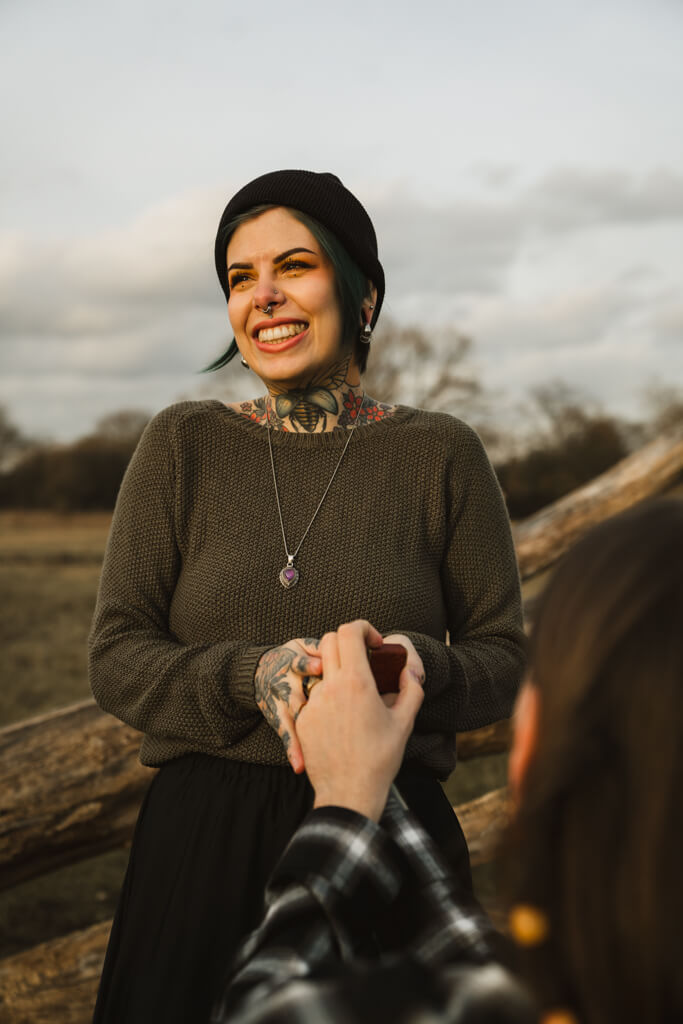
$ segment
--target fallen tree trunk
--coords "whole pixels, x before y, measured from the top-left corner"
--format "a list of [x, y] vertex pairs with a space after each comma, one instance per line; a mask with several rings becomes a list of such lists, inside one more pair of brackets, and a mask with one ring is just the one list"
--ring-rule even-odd
[[55, 868], [121, 845], [130, 839], [142, 794], [152, 775], [136, 758], [141, 735], [104, 713], [91, 700], [0, 731], [0, 888], [6, 888]]
[[512, 731], [512, 724], [510, 719], [506, 719], [471, 732], [458, 734], [457, 741], [457, 755], [459, 761], [469, 760], [479, 757], [506, 752], [510, 746]]
[[91, 1020], [111, 922], [107, 921], [56, 940], [45, 943], [0, 962], [0, 1024], [88, 1024]]
[[[0, 888], [11, 886], [59, 866], [123, 844], [130, 838], [141, 797], [151, 773], [138, 764], [139, 733], [100, 711], [91, 700], [0, 731]], [[584, 487], [546, 508], [514, 529], [521, 573], [527, 580], [549, 566], [589, 527], [637, 502], [671, 487], [683, 474], [683, 430], [654, 441]], [[462, 760], [508, 749], [510, 725], [504, 722], [458, 738], [458, 754]]]
[[[0, 1024], [54, 1024], [87, 1024], [91, 1021], [97, 986], [111, 923], [107, 921], [43, 944], [0, 962]], [[508, 808], [507, 792], [502, 788], [455, 808], [467, 839], [473, 865], [488, 863], [494, 859], [502, 830], [507, 822]]]
[[455, 810], [466, 838], [472, 866], [476, 866], [489, 863], [495, 859], [503, 831], [509, 820], [509, 800], [507, 788], [502, 788], [490, 792], [479, 798], [457, 806]]
[[591, 527], [647, 498], [661, 493], [672, 487], [683, 476], [683, 429], [659, 438], [635, 452], [592, 481], [541, 510], [513, 528], [515, 544], [522, 580], [529, 579], [550, 566], [571, 547], [573, 543]]
[[[141, 734], [100, 710], [93, 701], [87, 701], [0, 731], [0, 889], [7, 888], [56, 868], [119, 846], [130, 840], [142, 796], [154, 772], [140, 765], [137, 758]], [[458, 756], [465, 759], [506, 750], [509, 740], [509, 722], [502, 722], [473, 733], [463, 734], [458, 739]]]
[[[153, 773], [138, 763], [139, 733], [100, 711], [91, 700], [0, 731], [0, 889], [69, 863], [121, 845], [129, 839], [142, 795]], [[683, 431], [654, 441], [595, 480], [519, 524], [514, 531], [522, 579], [529, 579], [548, 568], [591, 526], [674, 485], [683, 475]], [[85, 1024], [90, 1021], [110, 923], [105, 922], [12, 957], [0, 963], [0, 1024], [53, 1024]], [[456, 808], [467, 839], [473, 866], [488, 863], [494, 858], [509, 812], [506, 790], [498, 790]], [[510, 723], [506, 721], [459, 737], [458, 750], [461, 759], [502, 751], [509, 745]]]

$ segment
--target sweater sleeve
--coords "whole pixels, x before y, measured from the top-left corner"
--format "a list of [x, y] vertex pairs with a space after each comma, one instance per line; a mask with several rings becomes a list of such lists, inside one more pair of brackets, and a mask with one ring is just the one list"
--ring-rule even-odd
[[180, 644], [169, 630], [169, 611], [181, 566], [176, 488], [175, 428], [182, 406], [166, 409], [150, 422], [128, 466], [119, 494], [107, 546], [93, 623], [89, 638], [89, 672], [92, 691], [101, 708], [146, 734], [219, 749], [237, 741], [263, 720], [254, 698], [253, 678], [260, 656], [269, 648], [234, 642]]
[[480, 728], [510, 715], [524, 668], [525, 649], [519, 576], [508, 516], [501, 490], [479, 437], [473, 430], [462, 425], [450, 454], [447, 483], [448, 525], [446, 548], [441, 567], [442, 592], [447, 611], [449, 644], [423, 634], [407, 632], [423, 661], [426, 675], [425, 700], [417, 719], [411, 749], [419, 748], [419, 734], [446, 733], [455, 740], [455, 732]]

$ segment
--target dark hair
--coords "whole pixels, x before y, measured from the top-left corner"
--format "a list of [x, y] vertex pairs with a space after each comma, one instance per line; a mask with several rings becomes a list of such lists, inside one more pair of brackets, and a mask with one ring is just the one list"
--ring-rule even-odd
[[671, 498], [647, 502], [594, 528], [560, 563], [540, 600], [531, 640], [531, 679], [540, 694], [537, 744], [522, 786], [521, 803], [509, 834], [508, 887], [513, 903], [539, 907], [549, 920], [549, 939], [523, 954], [521, 966], [545, 1008], [567, 1006], [586, 1024], [683, 1020], [683, 984], [680, 931], [683, 918], [683, 675], [683, 501]]
[[[336, 289], [342, 317], [342, 336], [345, 342], [352, 346], [361, 372], [366, 368], [369, 346], [360, 342], [360, 314], [362, 302], [370, 293], [371, 284], [342, 244], [331, 231], [312, 217], [297, 209], [285, 208], [298, 220], [305, 225], [314, 237], [333, 266]], [[261, 204], [237, 215], [223, 227], [225, 235], [229, 238], [240, 225], [259, 216], [263, 213], [275, 208], [272, 204]], [[203, 373], [220, 369], [233, 359], [238, 352], [237, 344], [234, 338], [225, 352], [204, 369]]]

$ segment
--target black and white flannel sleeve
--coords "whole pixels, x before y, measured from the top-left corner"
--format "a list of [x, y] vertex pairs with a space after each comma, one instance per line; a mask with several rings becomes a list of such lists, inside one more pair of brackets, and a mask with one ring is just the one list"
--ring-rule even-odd
[[[465, 1020], [458, 1007], [471, 1006], [471, 998], [461, 999], [469, 989], [476, 969], [478, 994], [484, 977], [489, 979], [488, 990], [497, 1000], [500, 987], [506, 995], [500, 1006], [509, 1007], [510, 976], [491, 963], [490, 923], [476, 907], [458, 904], [450, 874], [435, 846], [418, 823], [392, 795], [379, 825], [347, 809], [328, 807], [313, 811], [290, 843], [274, 873], [266, 895], [266, 913], [262, 924], [248, 939], [237, 958], [231, 982], [214, 1011], [212, 1024], [321, 1024], [349, 1024], [353, 1022], [418, 1022], [427, 1011], [435, 1022], [448, 1007], [456, 1006], [457, 1014], [442, 1020]], [[409, 942], [387, 951], [385, 943], [378, 947], [378, 935], [386, 933], [387, 914], [392, 915], [407, 906], [413, 923]], [[517, 1017], [491, 1015], [491, 1020], [512, 1021]], [[455, 983], [459, 998], [453, 1003]]]

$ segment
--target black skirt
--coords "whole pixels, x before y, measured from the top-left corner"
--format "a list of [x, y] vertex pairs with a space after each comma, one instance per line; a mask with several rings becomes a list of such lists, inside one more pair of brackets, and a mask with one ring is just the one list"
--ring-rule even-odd
[[[94, 1024], [183, 1024], [208, 1021], [213, 1003], [219, 993], [232, 958], [244, 936], [260, 921], [266, 882], [286, 844], [311, 807], [313, 794], [305, 775], [297, 776], [289, 768], [246, 764], [195, 753], [163, 765], [150, 785], [138, 818], [126, 874], [108, 946], [94, 1016]], [[405, 799], [437, 841], [466, 888], [471, 887], [467, 851], [460, 827], [438, 782], [425, 771], [404, 767], [397, 781]]]

